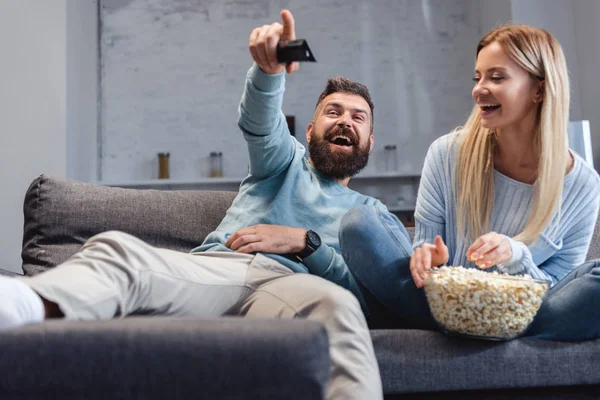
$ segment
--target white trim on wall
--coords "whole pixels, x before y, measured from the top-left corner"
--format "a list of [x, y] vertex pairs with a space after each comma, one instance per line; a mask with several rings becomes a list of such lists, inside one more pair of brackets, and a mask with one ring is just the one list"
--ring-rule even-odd
[[74, 179], [90, 182], [98, 180], [98, 151], [99, 147], [98, 134], [98, 108], [99, 101], [98, 48], [98, 0], [67, 0], [66, 17], [66, 50], [67, 136], [67, 177]]
[[17, 272], [21, 271], [20, 251], [22, 246], [23, 220], [23, 201], [25, 192], [34, 178], [43, 173], [61, 177], [66, 175], [66, 37], [66, 0], [41, 1], [35, 0], [1, 0], [0, 5], [0, 47], [2, 51], [2, 61], [0, 65], [0, 75], [2, 79], [0, 94], [0, 119], [3, 138], [0, 162], [0, 186], [3, 192], [0, 198], [0, 267]]

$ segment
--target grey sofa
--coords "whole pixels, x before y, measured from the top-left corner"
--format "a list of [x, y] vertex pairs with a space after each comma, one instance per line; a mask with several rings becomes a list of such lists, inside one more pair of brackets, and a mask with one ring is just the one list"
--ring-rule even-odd
[[[297, 399], [321, 398], [328, 375], [327, 337], [322, 327], [308, 321], [267, 321], [230, 318], [202, 320], [136, 316], [119, 320], [100, 322], [75, 322], [57, 321], [0, 332], [0, 398], [87, 398], [116, 398]], [[555, 342], [526, 338], [503, 343], [462, 339], [435, 332], [393, 328], [398, 324], [391, 318], [372, 322], [372, 336], [381, 372], [386, 399], [405, 398], [433, 399], [442, 398], [485, 399], [516, 398], [547, 399], [600, 398], [600, 340], [573, 343]], [[79, 249], [86, 239], [99, 232], [115, 229], [128, 232], [154, 245], [187, 252], [217, 226], [236, 193], [231, 192], [138, 190], [107, 187], [41, 175], [34, 181], [25, 195], [24, 211], [25, 219], [22, 255], [24, 274], [32, 275], [59, 264]], [[600, 241], [598, 225], [587, 259], [600, 258]]]

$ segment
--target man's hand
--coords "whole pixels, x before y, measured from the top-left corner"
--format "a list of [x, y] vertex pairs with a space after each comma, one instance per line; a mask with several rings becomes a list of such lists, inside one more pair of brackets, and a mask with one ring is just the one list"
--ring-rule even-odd
[[410, 259], [410, 269], [415, 285], [419, 288], [423, 287], [427, 272], [434, 267], [448, 263], [449, 255], [448, 249], [440, 235], [435, 237], [434, 244], [425, 243], [420, 247], [415, 250]]
[[512, 250], [509, 238], [506, 236], [495, 232], [491, 232], [479, 237], [468, 249], [466, 255], [468, 259], [476, 264], [479, 268], [486, 269], [502, 262], [509, 261], [512, 257]]
[[282, 40], [293, 40], [296, 38], [295, 31], [295, 24], [293, 16], [290, 11], [286, 10], [281, 11], [282, 24], [276, 23], [256, 28], [251, 32], [249, 39], [249, 49], [253, 59], [262, 71], [268, 74], [280, 74], [285, 68], [288, 74], [295, 72], [299, 67], [299, 62], [294, 62], [284, 65], [278, 63], [276, 53], [277, 43]]
[[244, 228], [237, 231], [225, 241], [225, 246], [239, 253], [248, 253], [261, 252], [279, 254], [297, 253], [304, 249], [306, 245], [306, 230], [302, 228], [294, 228], [285, 226], [260, 224]]

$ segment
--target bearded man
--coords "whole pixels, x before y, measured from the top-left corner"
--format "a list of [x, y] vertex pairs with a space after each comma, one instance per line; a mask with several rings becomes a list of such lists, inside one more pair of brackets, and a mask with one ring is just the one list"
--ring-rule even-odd
[[358, 205], [374, 205], [384, 213], [388, 210], [378, 200], [358, 193], [346, 187], [350, 178], [364, 168], [373, 145], [373, 107], [367, 87], [343, 78], [331, 78], [319, 98], [312, 120], [306, 130], [309, 152], [290, 135], [281, 107], [286, 76], [299, 68], [297, 63], [282, 65], [277, 62], [276, 47], [279, 40], [295, 40], [294, 21], [290, 11], [281, 12], [282, 22], [257, 28], [250, 34], [249, 47], [254, 63], [249, 71], [239, 109], [239, 126], [249, 149], [250, 173], [241, 184], [239, 193], [217, 229], [206, 237], [202, 244], [188, 253], [156, 248], [126, 233], [111, 231], [91, 237], [77, 254], [57, 267], [33, 277], [0, 278], [0, 329], [40, 322], [47, 318], [90, 319], [107, 319], [134, 314], [209, 317], [228, 315], [268, 318], [306, 318], [322, 322], [327, 330], [330, 343], [331, 377], [326, 390], [326, 399], [382, 399], [381, 381], [365, 317], [361, 310], [364, 300], [340, 253], [338, 234], [341, 219], [346, 212]]

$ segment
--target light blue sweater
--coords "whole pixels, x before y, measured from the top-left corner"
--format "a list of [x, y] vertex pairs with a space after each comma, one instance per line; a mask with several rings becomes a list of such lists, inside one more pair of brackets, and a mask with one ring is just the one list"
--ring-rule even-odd
[[327, 279], [351, 291], [361, 300], [360, 292], [341, 255], [338, 234], [342, 216], [353, 207], [364, 204], [373, 205], [387, 212], [385, 206], [377, 199], [360, 194], [342, 185], [313, 168], [306, 158], [306, 150], [289, 132], [282, 108], [285, 80], [285, 73], [274, 75], [265, 74], [254, 64], [248, 72], [245, 89], [239, 109], [239, 126], [247, 143], [250, 157], [250, 174], [242, 181], [238, 195], [222, 221], [215, 231], [208, 235], [202, 245], [191, 252], [218, 251], [232, 251], [223, 245], [229, 236], [241, 228], [258, 224], [270, 224], [311, 229], [318, 233], [323, 244], [300, 264], [294, 257], [276, 254], [264, 254], [296, 272], [307, 272]]
[[[513, 256], [509, 261], [498, 265], [493, 269], [513, 275], [526, 273], [535, 278], [547, 280], [554, 284], [583, 262], [590, 244], [600, 205], [600, 176], [582, 159], [574, 153], [574, 166], [565, 178], [560, 220], [556, 215], [551, 224], [533, 244], [528, 247], [524, 243], [510, 239]], [[451, 193], [456, 144], [451, 134], [438, 138], [430, 147], [425, 161], [417, 200], [415, 216], [416, 224], [414, 247], [420, 246], [425, 242], [432, 243], [436, 235], [441, 235], [448, 247], [450, 255], [448, 264], [474, 268], [475, 264], [466, 259], [466, 253], [471, 243], [467, 243], [457, 235], [456, 218], [456, 204]], [[505, 235], [511, 238], [521, 232], [526, 223], [533, 200], [533, 186], [512, 179], [495, 170], [494, 175], [495, 198], [489, 230]]]

